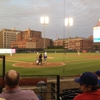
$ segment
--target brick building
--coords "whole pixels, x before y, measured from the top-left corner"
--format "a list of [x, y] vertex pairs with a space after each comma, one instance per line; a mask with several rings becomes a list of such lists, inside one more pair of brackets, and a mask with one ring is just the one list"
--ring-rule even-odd
[[76, 38], [71, 38], [67, 39], [69, 38], [59, 39], [54, 41], [54, 46], [65, 46], [63, 47], [69, 50], [91, 50], [93, 47], [93, 40], [91, 38], [87, 38], [75, 37]]
[[[16, 41], [11, 43], [11, 47], [14, 48], [44, 48], [44, 38], [42, 38], [42, 33], [40, 31], [36, 31], [28, 29], [29, 30], [21, 31], [17, 34], [17, 36]], [[50, 40], [52, 39], [45, 38], [45, 47], [48, 48], [46, 47], [50, 45]]]
[[2, 29], [0, 32], [0, 48], [10, 48], [11, 46], [11, 42], [16, 41], [16, 37], [17, 39], [16, 35], [19, 30], [11, 29]]

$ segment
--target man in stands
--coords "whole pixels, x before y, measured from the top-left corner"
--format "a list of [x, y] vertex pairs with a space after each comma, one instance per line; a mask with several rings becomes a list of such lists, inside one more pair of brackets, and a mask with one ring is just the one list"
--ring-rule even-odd
[[80, 89], [81, 89], [83, 93], [82, 94], [78, 94], [74, 99], [75, 100], [100, 100], [100, 89], [98, 89], [98, 79], [96, 75], [94, 73], [90, 72], [86, 72], [84, 73], [79, 77], [81, 78], [75, 78], [75, 82], [79, 83], [80, 85]]
[[22, 90], [19, 86], [20, 79], [20, 75], [17, 71], [13, 70], [9, 70], [6, 74], [4, 79], [5, 91], [0, 94], [0, 98], [3, 98], [7, 100], [39, 100], [35, 93], [33, 92], [35, 91], [29, 90]]

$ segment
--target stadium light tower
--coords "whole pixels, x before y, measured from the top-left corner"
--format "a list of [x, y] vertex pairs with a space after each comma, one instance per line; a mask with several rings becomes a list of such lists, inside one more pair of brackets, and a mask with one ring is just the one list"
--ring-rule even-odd
[[72, 26], [73, 26], [73, 18], [69, 17], [71, 18], [65, 18], [65, 26], [68, 26], [68, 49], [70, 49], [70, 36], [69, 27]]
[[49, 17], [45, 16], [47, 17], [41, 17], [40, 20], [41, 24], [45, 25], [44, 26], [44, 50], [45, 48], [45, 27], [49, 22]]

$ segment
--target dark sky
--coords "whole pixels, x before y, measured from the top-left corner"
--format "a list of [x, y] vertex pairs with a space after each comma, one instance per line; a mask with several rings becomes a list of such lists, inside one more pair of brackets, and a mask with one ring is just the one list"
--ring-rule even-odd
[[[47, 25], [45, 25], [45, 37], [48, 38], [54, 39], [54, 40], [58, 38], [63, 38], [63, 37], [67, 38], [69, 32], [69, 36], [72, 37], [78, 36], [79, 37], [88, 37], [93, 34], [93, 25], [94, 27], [97, 23], [100, 17], [100, 0], [1, 0], [0, 3], [0, 30], [4, 28], [6, 28], [10, 29], [14, 28], [17, 30], [25, 30], [29, 28], [32, 30], [42, 31], [42, 36], [44, 36], [44, 27], [40, 22], [40, 17], [43, 16], [48, 16], [49, 18], [49, 24]], [[64, 18], [68, 18], [71, 17], [73, 18], [73, 26], [68, 27], [65, 27], [64, 22]]]

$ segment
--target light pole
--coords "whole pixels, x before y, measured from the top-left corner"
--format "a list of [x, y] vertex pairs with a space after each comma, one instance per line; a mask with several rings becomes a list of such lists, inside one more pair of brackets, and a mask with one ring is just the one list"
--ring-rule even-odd
[[41, 17], [40, 20], [41, 24], [43, 24], [44, 26], [44, 48], [45, 50], [45, 24], [46, 26], [49, 22], [49, 17]]
[[70, 49], [70, 36], [69, 27], [72, 26], [73, 26], [73, 18], [65, 18], [65, 26], [68, 26], [68, 49]]

